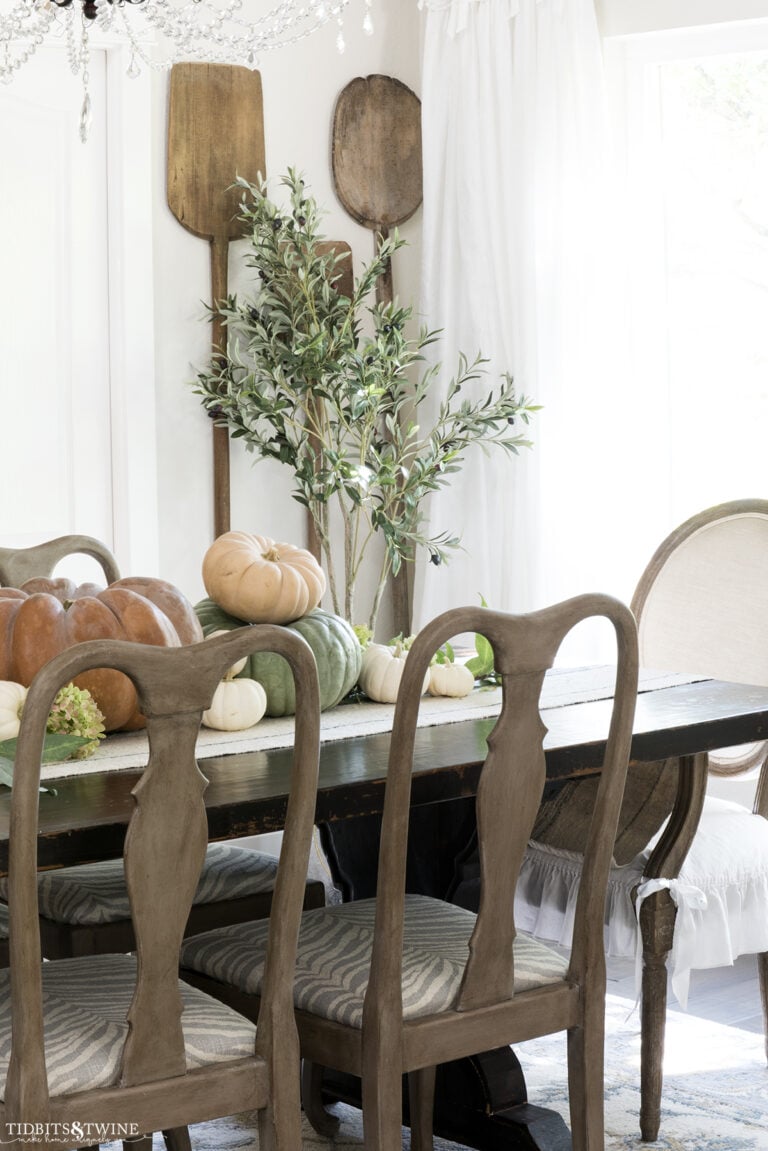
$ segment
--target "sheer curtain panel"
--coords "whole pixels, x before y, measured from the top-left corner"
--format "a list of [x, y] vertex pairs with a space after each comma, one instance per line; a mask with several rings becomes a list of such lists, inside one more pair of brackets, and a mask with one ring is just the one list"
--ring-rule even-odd
[[460, 533], [463, 546], [445, 566], [417, 565], [414, 594], [414, 631], [441, 610], [485, 597], [490, 607], [525, 611], [595, 584], [597, 528], [609, 453], [600, 427], [610, 420], [611, 399], [607, 385], [606, 286], [602, 256], [607, 200], [604, 173], [604, 105], [601, 49], [593, 0], [423, 0], [422, 92], [424, 183], [422, 314], [427, 325], [444, 330], [433, 354], [444, 366], [431, 402], [436, 410], [456, 366], [458, 350], [488, 358], [488, 376], [475, 384], [478, 396], [497, 386], [502, 372], [511, 371], [520, 390], [544, 408], [532, 421], [533, 450], [511, 458], [495, 447], [487, 456], [477, 449], [447, 489], [430, 498], [428, 530]]

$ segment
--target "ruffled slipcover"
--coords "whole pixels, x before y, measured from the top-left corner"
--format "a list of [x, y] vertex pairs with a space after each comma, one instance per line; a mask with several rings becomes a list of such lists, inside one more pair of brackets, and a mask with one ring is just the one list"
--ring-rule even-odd
[[[674, 993], [679, 1003], [685, 1007], [691, 970], [731, 965], [738, 956], [768, 951], [768, 821], [738, 804], [708, 796], [694, 841], [677, 880], [663, 881], [678, 905], [673, 947], [668, 963]], [[543, 940], [569, 946], [581, 868], [581, 855], [549, 847], [532, 841], [523, 864], [515, 900], [517, 928]], [[605, 946], [607, 955], [632, 957], [638, 954], [639, 930], [630, 892], [644, 881], [643, 868], [663, 828], [628, 865], [613, 868], [609, 878], [605, 924]], [[650, 885], [638, 893], [642, 896], [657, 888]]]

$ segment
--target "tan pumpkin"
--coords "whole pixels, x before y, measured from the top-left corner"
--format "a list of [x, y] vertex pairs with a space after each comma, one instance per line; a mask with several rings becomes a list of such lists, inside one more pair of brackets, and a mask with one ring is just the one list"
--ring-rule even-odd
[[208, 596], [227, 612], [239, 619], [251, 623], [290, 623], [311, 612], [319, 605], [326, 588], [324, 571], [309, 551], [288, 543], [279, 543], [269, 538], [233, 530], [219, 536], [209, 548], [203, 560], [202, 577]]
[[[99, 638], [125, 639], [160, 646], [175, 647], [203, 640], [202, 630], [192, 605], [177, 588], [163, 580], [140, 577], [129, 577], [115, 582], [105, 589], [92, 584], [76, 585], [69, 579], [34, 579], [25, 582], [20, 589], [0, 587], [0, 680], [12, 680], [28, 687], [39, 669], [56, 654], [82, 641]], [[76, 678], [76, 686], [89, 690], [104, 717], [105, 731], [133, 729], [144, 725], [133, 684], [126, 676], [113, 670], [97, 669]]]

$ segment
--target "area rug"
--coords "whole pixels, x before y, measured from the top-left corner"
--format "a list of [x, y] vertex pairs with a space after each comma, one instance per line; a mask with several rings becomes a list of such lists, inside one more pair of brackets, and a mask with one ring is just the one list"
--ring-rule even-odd
[[[639, 1018], [635, 1004], [609, 995], [607, 1006], [606, 1061], [606, 1151], [625, 1151], [644, 1148], [650, 1151], [768, 1151], [768, 1077], [762, 1036], [705, 1021], [680, 1012], [668, 1012], [661, 1138], [656, 1143], [642, 1143], [639, 1137]], [[516, 1048], [525, 1072], [531, 1102], [559, 1111], [568, 1122], [564, 1034], [525, 1043]], [[242, 1115], [225, 1120], [196, 1126], [191, 1129], [193, 1151], [256, 1151], [257, 1143], [252, 1115]], [[305, 1124], [302, 1151], [352, 1151], [363, 1146], [360, 1112], [338, 1104], [335, 1110], [342, 1120], [341, 1131], [333, 1141], [319, 1137]], [[461, 1151], [456, 1144], [435, 1139], [435, 1151]], [[403, 1130], [403, 1150], [411, 1147], [407, 1131]], [[163, 1141], [156, 1135], [154, 1151], [161, 1151]], [[119, 1151], [118, 1144], [109, 1144], [110, 1151]]]

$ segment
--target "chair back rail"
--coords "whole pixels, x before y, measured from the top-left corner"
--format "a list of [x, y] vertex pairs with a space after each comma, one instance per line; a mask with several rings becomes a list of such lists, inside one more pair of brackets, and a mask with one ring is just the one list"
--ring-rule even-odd
[[130, 1086], [185, 1073], [185, 1062], [178, 983], [178, 953], [206, 850], [207, 825], [203, 794], [207, 783], [195, 760], [195, 744], [202, 713], [229, 667], [253, 651], [277, 651], [291, 666], [301, 707], [297, 711], [291, 786], [282, 856], [275, 889], [263, 1004], [254, 1053], [266, 1054], [293, 1028], [292, 970], [312, 834], [319, 753], [319, 693], [314, 655], [302, 637], [284, 628], [262, 624], [184, 648], [161, 648], [124, 641], [94, 640], [67, 650], [44, 666], [29, 688], [18, 743], [10, 820], [9, 873], [12, 1045], [6, 1090], [7, 1115], [46, 1115], [48, 1095], [45, 1064], [36, 863], [37, 816], [41, 753], [48, 713], [58, 688], [88, 669], [111, 666], [133, 679], [147, 723], [150, 758], [133, 793], [135, 805], [124, 844], [125, 872], [137, 942], [137, 977], [122, 1057], [121, 1084]]
[[544, 737], [539, 698], [546, 669], [551, 667], [564, 636], [579, 622], [594, 615], [606, 616], [616, 630], [618, 659], [615, 700], [585, 867], [590, 878], [579, 899], [572, 970], [582, 974], [587, 963], [601, 963], [603, 903], [592, 892], [605, 890], [628, 757], [637, 685], [638, 660], [635, 621], [627, 607], [609, 596], [585, 595], [529, 615], [517, 616], [471, 607], [445, 612], [420, 632], [409, 652], [397, 700], [387, 778], [378, 873], [376, 919], [371, 973], [365, 1000], [363, 1026], [384, 1035], [390, 1028], [394, 1036], [402, 1023], [401, 976], [406, 855], [412, 760], [421, 686], [433, 653], [456, 634], [471, 631], [485, 635], [493, 648], [496, 671], [501, 675], [503, 700], [500, 716], [488, 740], [489, 752], [482, 771], [476, 802], [482, 896], [457, 1006], [465, 1011], [513, 997], [514, 888], [545, 783]]
[[120, 572], [114, 557], [108, 548], [96, 538], [85, 535], [70, 534], [56, 538], [28, 548], [0, 548], [0, 585], [8, 587], [18, 587], [28, 579], [50, 577], [59, 561], [70, 555], [83, 554], [96, 559], [102, 567], [107, 584], [120, 580]]

